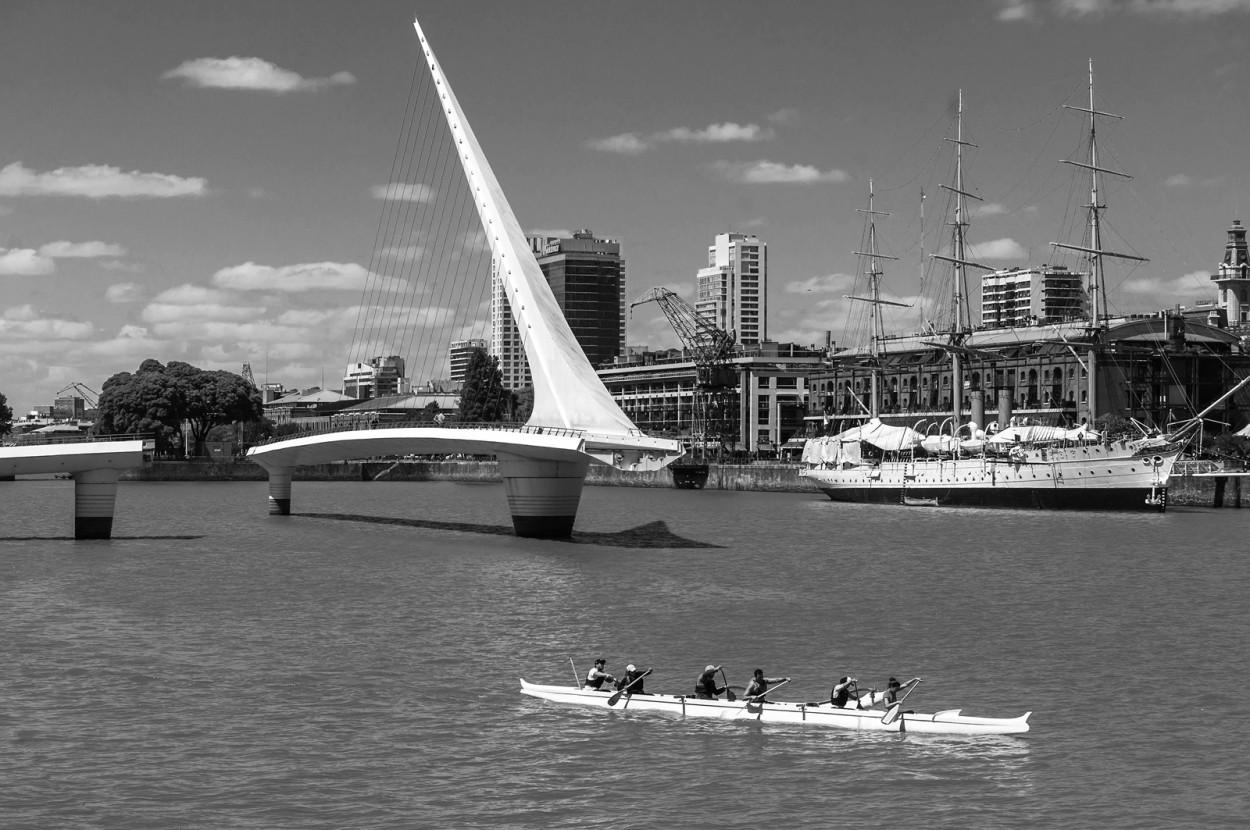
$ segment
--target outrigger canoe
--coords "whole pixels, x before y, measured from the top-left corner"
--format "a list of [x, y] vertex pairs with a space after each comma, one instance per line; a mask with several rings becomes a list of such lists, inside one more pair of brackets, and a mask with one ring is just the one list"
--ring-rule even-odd
[[1028, 733], [1030, 712], [1015, 718], [989, 718], [965, 716], [960, 709], [945, 710], [930, 714], [900, 712], [896, 706], [886, 710], [844, 709], [829, 703], [811, 704], [773, 701], [757, 702], [740, 699], [735, 701], [699, 699], [693, 696], [657, 694], [621, 695], [612, 707], [607, 701], [614, 696], [611, 691], [533, 684], [521, 679], [521, 693], [553, 702], [627, 711], [659, 711], [681, 716], [778, 723], [808, 724], [863, 731], [967, 735], [1000, 735]]

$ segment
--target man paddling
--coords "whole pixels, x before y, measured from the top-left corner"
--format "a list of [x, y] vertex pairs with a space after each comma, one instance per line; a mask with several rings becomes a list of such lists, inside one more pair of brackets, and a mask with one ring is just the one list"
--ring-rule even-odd
[[604, 682], [612, 683], [615, 682], [615, 678], [604, 670], [606, 667], [606, 662], [604, 658], [597, 658], [594, 663], [594, 667], [588, 671], [586, 679], [586, 688], [596, 690], [600, 690]]
[[890, 677], [887, 686], [883, 699], [884, 704], [888, 706], [896, 702], [900, 694], [910, 689], [922, 680], [920, 677], [915, 677], [905, 683], [900, 684], [895, 677]]
[[830, 701], [835, 707], [856, 709], [861, 708], [860, 695], [857, 684], [857, 679], [844, 675], [836, 685], [831, 689]]
[[640, 694], [642, 695], [649, 694], [644, 691], [644, 678], [648, 672], [637, 669], [635, 665], [629, 663], [626, 667], [625, 673], [621, 678], [616, 681], [615, 687], [617, 691], [624, 691], [628, 695]]
[[723, 687], [717, 686], [716, 675], [721, 667], [709, 664], [696, 680], [695, 689], [695, 696], [699, 699], [716, 699], [718, 695], [728, 690], [727, 686]]
[[764, 696], [771, 684], [787, 682], [791, 679], [789, 677], [765, 678], [761, 669], [757, 668], [753, 671], [753, 676], [744, 693], [744, 698], [753, 698], [756, 703], [765, 702]]

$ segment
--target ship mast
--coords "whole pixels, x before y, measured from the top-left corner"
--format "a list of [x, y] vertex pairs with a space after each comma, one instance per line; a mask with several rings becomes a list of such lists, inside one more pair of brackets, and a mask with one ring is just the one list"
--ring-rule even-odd
[[950, 262], [954, 267], [954, 277], [952, 281], [952, 307], [951, 326], [948, 334], [952, 364], [952, 438], [962, 424], [963, 367], [960, 353], [963, 349], [963, 342], [971, 331], [971, 325], [967, 299], [967, 282], [966, 269], [975, 268], [991, 271], [989, 267], [967, 260], [965, 230], [968, 225], [966, 198], [981, 199], [965, 190], [962, 164], [963, 148], [979, 146], [962, 139], [962, 90], [959, 91], [958, 101], [956, 139], [944, 138], [956, 146], [956, 173], [954, 186], [939, 185], [955, 195], [954, 221], [950, 223], [952, 227], [952, 257], [933, 254], [934, 258]]
[[1108, 207], [1100, 202], [1100, 173], [1127, 179], [1132, 178], [1127, 174], [1098, 166], [1097, 137], [1097, 118], [1122, 119], [1119, 115], [1094, 109], [1094, 78], [1091, 58], [1089, 59], [1088, 108], [1064, 105], [1065, 109], [1087, 113], [1089, 117], [1089, 138], [1088, 163], [1062, 159], [1063, 163], [1088, 170], [1091, 178], [1090, 203], [1085, 206], [1089, 213], [1089, 246], [1052, 242], [1052, 246], [1082, 253], [1087, 256], [1090, 270], [1091, 318], [1091, 339], [1087, 365], [1088, 385], [1087, 400], [1088, 422], [1092, 429], [1098, 413], [1097, 404], [1097, 352], [1105, 333], [1107, 308], [1105, 279], [1103, 261], [1107, 257], [1144, 263], [1149, 260], [1138, 256], [1102, 250], [1100, 214]]
[[874, 209], [874, 191], [872, 179], [870, 181], [868, 209], [856, 209], [866, 216], [867, 230], [867, 252], [855, 251], [854, 255], [868, 258], [869, 298], [847, 296], [851, 300], [870, 303], [871, 336], [870, 340], [871, 378], [869, 414], [875, 419], [880, 413], [880, 358], [885, 334], [880, 305], [897, 305], [902, 306], [906, 304], [883, 300], [880, 296], [880, 279], [883, 274], [878, 260], [897, 258], [880, 254], [875, 231], [875, 215], [888, 216], [889, 214]]

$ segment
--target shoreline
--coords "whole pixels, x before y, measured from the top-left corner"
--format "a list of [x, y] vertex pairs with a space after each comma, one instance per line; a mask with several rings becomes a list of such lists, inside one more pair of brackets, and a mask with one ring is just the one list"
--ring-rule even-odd
[[[500, 482], [496, 461], [455, 460], [451, 461], [406, 460], [402, 461], [355, 461], [296, 468], [294, 481], [433, 481]], [[788, 492], [818, 494], [819, 490], [809, 480], [799, 476], [801, 464], [710, 465], [707, 482], [703, 489], [756, 492]], [[122, 474], [120, 481], [267, 481], [267, 474], [262, 467], [247, 461], [206, 461], [157, 461]], [[1174, 476], [1169, 487], [1169, 501], [1171, 505], [1238, 508], [1242, 506], [1242, 477], [1236, 476]], [[674, 488], [670, 469], [639, 473], [628, 473], [602, 465], [591, 465], [586, 480], [586, 485], [656, 488]]]

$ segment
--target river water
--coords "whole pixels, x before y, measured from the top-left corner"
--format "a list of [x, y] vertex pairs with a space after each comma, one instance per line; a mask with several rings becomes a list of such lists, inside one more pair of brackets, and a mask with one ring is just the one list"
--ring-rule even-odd
[[[293, 517], [268, 517], [265, 483], [120, 484], [114, 540], [74, 542], [72, 484], [28, 479], [0, 487], [0, 827], [24, 828], [258, 828], [857, 827], [1242, 827], [1250, 820], [1247, 704], [1242, 689], [1249, 655], [1250, 511], [1176, 508], [1163, 515], [956, 510], [835, 504], [817, 495], [587, 487], [572, 543], [513, 538], [500, 484], [295, 482]], [[731, 682], [745, 684], [753, 668], [795, 678], [777, 699], [816, 701], [842, 673], [880, 687], [890, 675], [924, 678], [908, 707], [999, 717], [1034, 711], [1027, 736], [973, 738], [863, 734], [814, 727], [726, 723], [560, 706], [520, 695], [518, 679], [569, 685], [599, 655], [617, 675], [629, 661], [653, 669], [647, 689], [687, 693], [705, 663], [723, 664]]]

